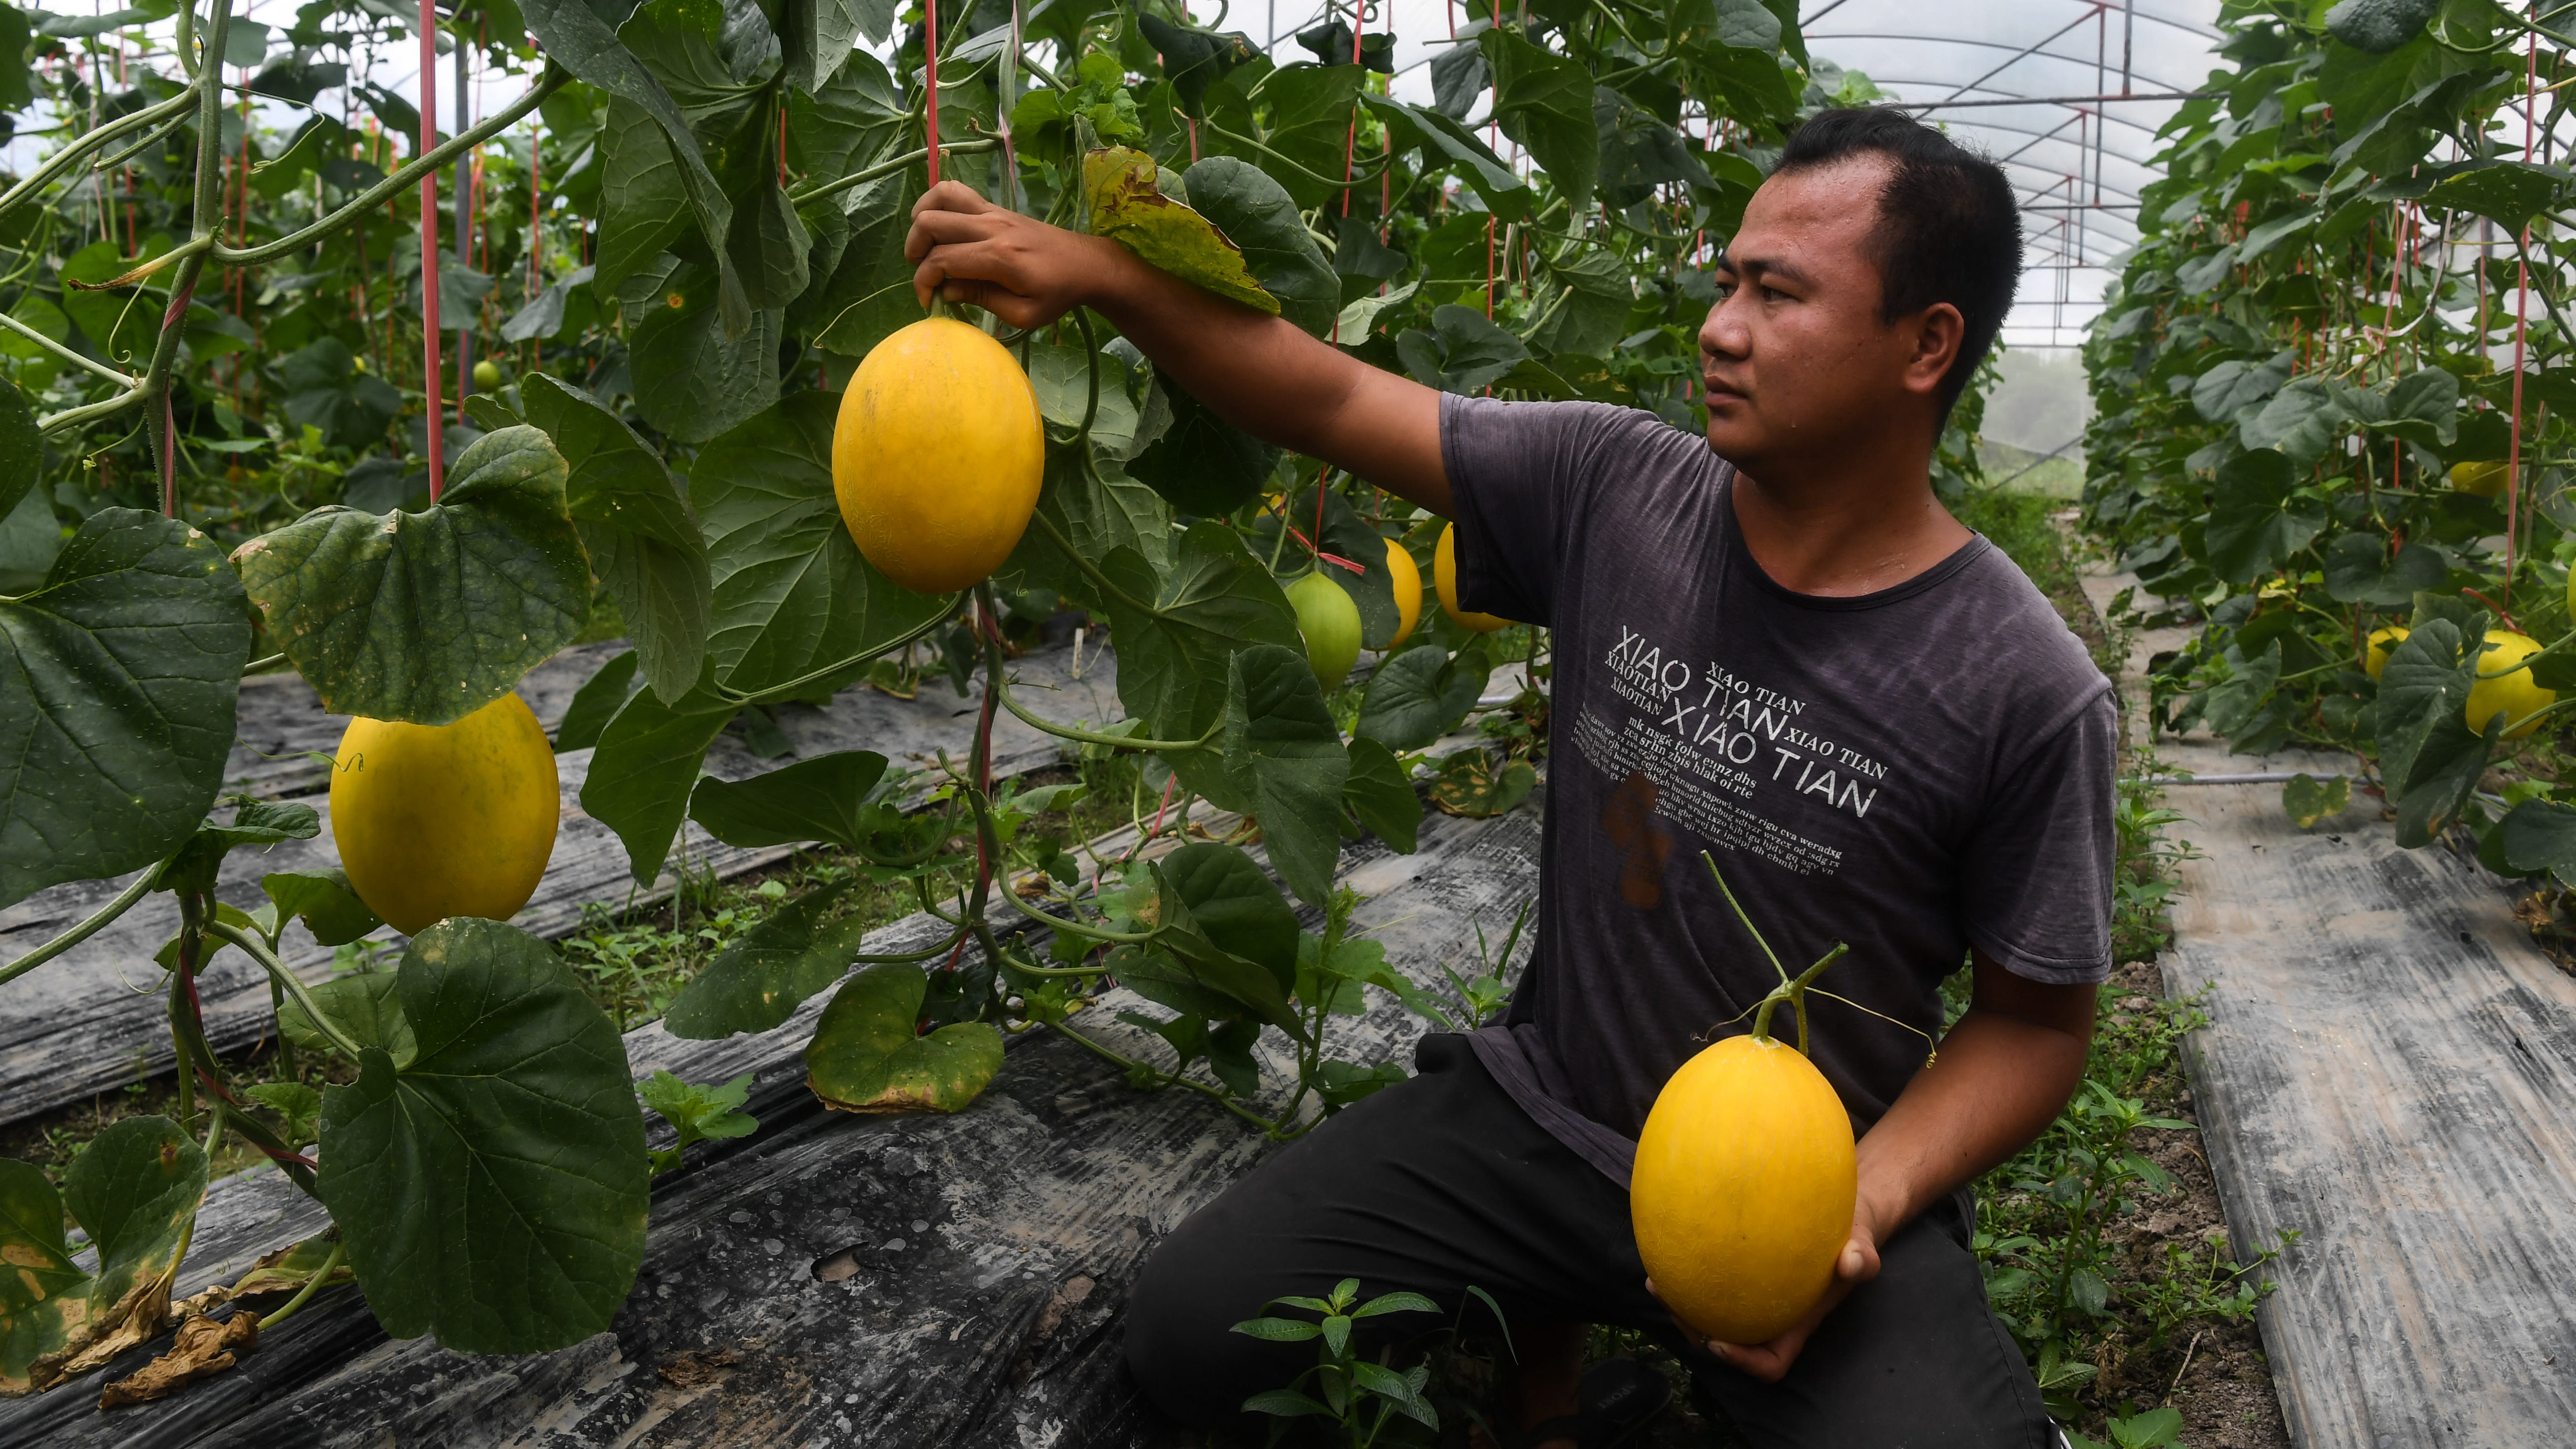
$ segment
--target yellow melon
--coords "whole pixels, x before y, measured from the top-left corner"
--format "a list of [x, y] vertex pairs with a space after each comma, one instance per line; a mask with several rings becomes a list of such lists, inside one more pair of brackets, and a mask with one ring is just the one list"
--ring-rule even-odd
[[845, 524], [862, 555], [880, 572], [907, 589], [936, 594], [964, 589], [986, 578], [1009, 557], [1032, 517], [1044, 476], [1044, 435], [1034, 391], [1016, 359], [994, 338], [963, 322], [935, 316], [907, 326], [881, 341], [864, 359], [843, 395], [833, 439], [833, 486]]
[[547, 865], [559, 822], [559, 785], [553, 748], [527, 703], [510, 694], [445, 727], [354, 718], [343, 734], [329, 796], [330, 823], [341, 864], [357, 894], [377, 915], [408, 935], [451, 916], [507, 920], [531, 898]]
[[1856, 1192], [1855, 1141], [1848, 1116], [1832, 1086], [1803, 1054], [1785, 1043], [1740, 1035], [1720, 1040], [1686, 1062], [1664, 1086], [1640, 1135], [1631, 1184], [1632, 1222], [1640, 1254], [1659, 1295], [1684, 1323], [1716, 1341], [1748, 1345], [1768, 1342], [1801, 1318], [1826, 1292], [1852, 1226]]

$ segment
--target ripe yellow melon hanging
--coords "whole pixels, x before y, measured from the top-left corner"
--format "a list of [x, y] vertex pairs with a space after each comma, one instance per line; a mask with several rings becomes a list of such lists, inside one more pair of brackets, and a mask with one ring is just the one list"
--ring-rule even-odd
[[1400, 617], [1400, 628], [1387, 647], [1389, 654], [1401, 647], [1409, 638], [1418, 624], [1423, 604], [1423, 590], [1420, 572], [1412, 557], [1396, 539], [1385, 540], [1389, 573]]
[[524, 699], [511, 693], [447, 726], [354, 719], [343, 733], [330, 792], [330, 824], [343, 868], [360, 899], [396, 929], [412, 935], [449, 916], [507, 920], [530, 899], [547, 865], [559, 822], [559, 785], [552, 745]]
[[1435, 549], [1434, 570], [1435, 587], [1443, 609], [1454, 622], [1473, 632], [1486, 633], [1506, 627], [1511, 621], [1494, 615], [1462, 609], [1458, 603], [1455, 524], [1444, 527]]
[[934, 316], [912, 324], [881, 341], [862, 362], [842, 398], [833, 441], [833, 481], [843, 519], [857, 547], [871, 565], [903, 587], [922, 593], [950, 593], [982, 581], [1009, 557], [1034, 512], [1043, 476], [1044, 435], [1034, 391], [1016, 359], [990, 335], [960, 321]]
[[1639, 1252], [1659, 1296], [1685, 1324], [1716, 1341], [1747, 1345], [1765, 1343], [1797, 1322], [1826, 1292], [1852, 1226], [1856, 1192], [1855, 1143], [1848, 1116], [1832, 1086], [1801, 1052], [1782, 1042], [1740, 1035], [1718, 1041], [1685, 1063], [1664, 1086], [1640, 1135], [1631, 1182], [1632, 1219]]

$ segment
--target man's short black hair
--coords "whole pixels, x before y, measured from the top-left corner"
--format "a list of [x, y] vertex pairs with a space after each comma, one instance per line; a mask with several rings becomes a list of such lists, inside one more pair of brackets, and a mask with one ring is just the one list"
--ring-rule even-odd
[[1940, 397], [1946, 415], [1986, 355], [2012, 302], [2023, 263], [2022, 231], [2011, 185], [1999, 166], [1896, 108], [1870, 107], [1825, 110], [1804, 123], [1786, 142], [1775, 175], [1816, 169], [1868, 152], [1886, 157], [1894, 169], [1878, 200], [1877, 255], [1883, 283], [1882, 319], [1889, 323], [1943, 301], [1958, 307], [1965, 324], [1960, 350], [1941, 382]]

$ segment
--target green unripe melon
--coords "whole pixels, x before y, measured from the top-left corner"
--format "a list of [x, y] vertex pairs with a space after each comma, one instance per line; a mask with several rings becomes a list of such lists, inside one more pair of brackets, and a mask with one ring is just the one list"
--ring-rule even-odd
[[1295, 610], [1311, 666], [1321, 688], [1328, 694], [1338, 689], [1354, 664], [1361, 649], [1362, 625], [1358, 609], [1347, 592], [1319, 570], [1297, 579], [1284, 591]]

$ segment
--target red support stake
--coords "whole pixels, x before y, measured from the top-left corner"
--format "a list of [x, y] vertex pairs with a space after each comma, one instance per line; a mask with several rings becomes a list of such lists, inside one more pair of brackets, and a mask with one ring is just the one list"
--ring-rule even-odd
[[925, 145], [927, 153], [927, 185], [934, 188], [939, 184], [941, 155], [939, 140], [938, 107], [937, 52], [939, 40], [936, 0], [925, 0], [925, 74], [926, 108]]
[[[441, 385], [440, 296], [437, 188], [435, 170], [423, 174], [420, 184], [421, 269], [426, 436], [425, 440], [431, 502], [436, 503], [443, 489], [443, 415]], [[421, 0], [419, 15], [419, 119], [418, 155], [425, 156], [436, 147], [436, 13], [432, 0]]]

